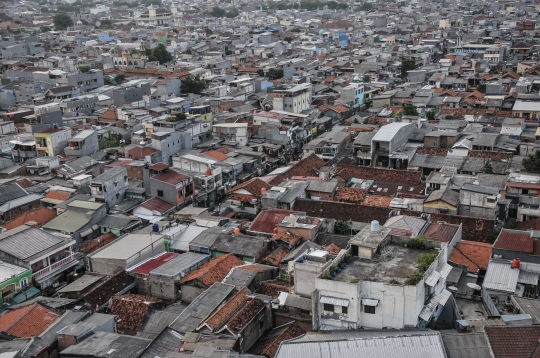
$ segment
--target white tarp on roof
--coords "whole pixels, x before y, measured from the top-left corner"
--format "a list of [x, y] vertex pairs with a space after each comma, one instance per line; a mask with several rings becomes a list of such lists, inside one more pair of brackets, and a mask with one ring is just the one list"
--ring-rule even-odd
[[362, 299], [362, 305], [367, 306], [374, 306], [372, 307], [378, 306], [379, 302], [379, 300], [375, 299]]

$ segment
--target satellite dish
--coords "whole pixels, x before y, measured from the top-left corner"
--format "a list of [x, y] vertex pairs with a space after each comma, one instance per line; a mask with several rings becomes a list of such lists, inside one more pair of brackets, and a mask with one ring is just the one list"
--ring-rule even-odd
[[470, 282], [472, 283], [467, 283], [467, 286], [472, 289], [477, 290], [481, 290], [482, 288], [478, 284], [474, 283]]

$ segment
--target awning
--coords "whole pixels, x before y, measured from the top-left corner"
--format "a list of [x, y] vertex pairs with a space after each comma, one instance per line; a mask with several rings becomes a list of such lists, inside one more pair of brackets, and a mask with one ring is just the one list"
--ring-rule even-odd
[[362, 305], [367, 306], [372, 306], [374, 307], [378, 306], [379, 302], [379, 300], [375, 299], [362, 299]]
[[433, 271], [427, 278], [425, 281], [425, 284], [429, 286], [434, 287], [437, 283], [439, 279], [441, 276], [438, 271]]
[[92, 228], [89, 228], [85, 230], [80, 233], [80, 236], [83, 237], [90, 235], [93, 231]]
[[100, 226], [99, 228], [99, 225], [96, 224], [92, 226], [92, 230], [94, 231], [99, 230]]
[[349, 300], [345, 299], [338, 298], [327, 296], [321, 296], [320, 301], [321, 303], [326, 304], [338, 305], [339, 306], [348, 307], [349, 305]]

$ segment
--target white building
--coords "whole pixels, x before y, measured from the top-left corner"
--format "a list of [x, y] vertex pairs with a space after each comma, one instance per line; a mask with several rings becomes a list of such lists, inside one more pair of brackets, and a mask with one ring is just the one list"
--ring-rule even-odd
[[248, 123], [223, 123], [221, 124], [214, 124], [213, 129], [213, 134], [214, 138], [218, 138], [226, 141], [228, 145], [233, 145], [239, 148], [246, 146], [248, 139]]
[[309, 82], [304, 84], [300, 84], [294, 87], [287, 89], [274, 90], [273, 108], [276, 110], [282, 110], [287, 112], [298, 113], [306, 109], [309, 109], [312, 97], [312, 86]]

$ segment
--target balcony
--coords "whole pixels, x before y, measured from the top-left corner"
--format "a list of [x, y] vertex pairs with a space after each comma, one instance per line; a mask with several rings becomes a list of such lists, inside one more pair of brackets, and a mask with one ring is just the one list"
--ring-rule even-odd
[[32, 274], [32, 278], [37, 281], [42, 280], [47, 277], [63, 271], [76, 265], [79, 261], [79, 260], [83, 255], [80, 253], [72, 253], [56, 262]]
[[77, 147], [66, 147], [64, 150], [66, 156], [82, 156], [83, 154], [83, 152], [81, 148]]

